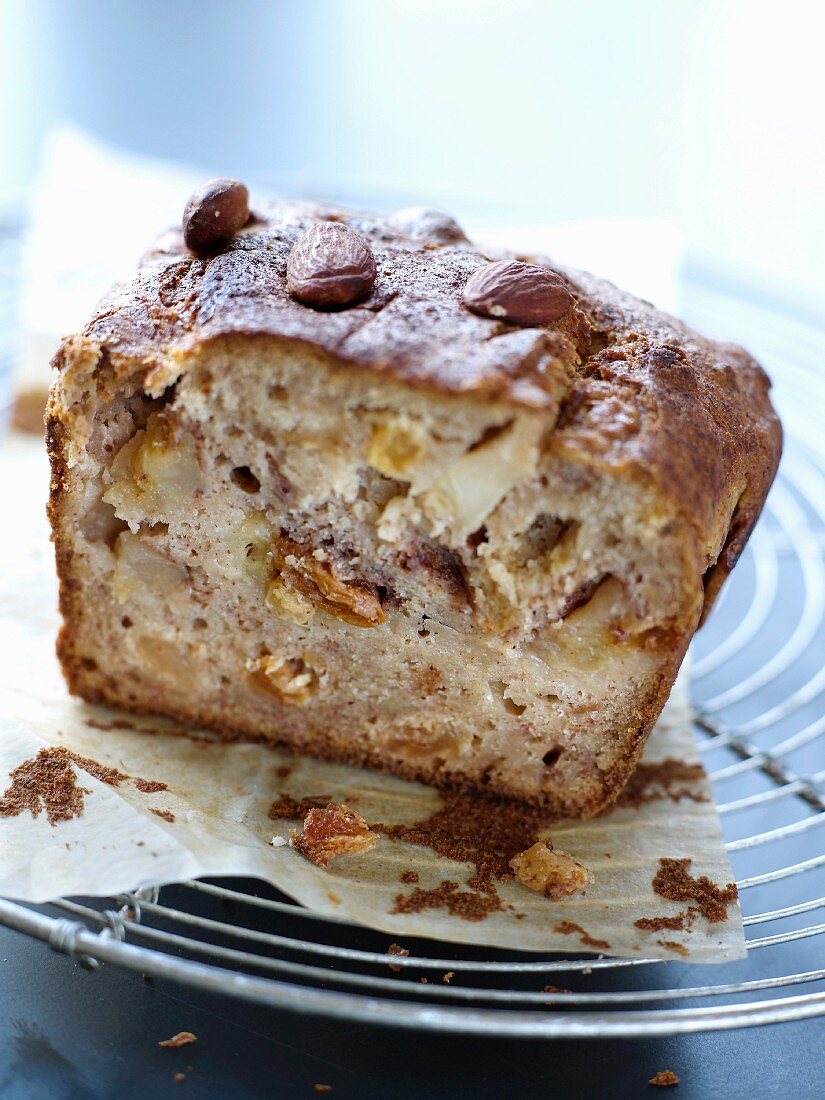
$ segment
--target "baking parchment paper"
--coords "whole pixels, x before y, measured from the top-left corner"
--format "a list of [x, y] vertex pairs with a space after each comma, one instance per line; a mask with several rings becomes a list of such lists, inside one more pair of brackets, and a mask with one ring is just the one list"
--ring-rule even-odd
[[[587, 941], [600, 940], [599, 953], [698, 962], [728, 961], [745, 955], [740, 907], [731, 904], [726, 921], [711, 923], [697, 916], [688, 928], [662, 931], [638, 929], [636, 919], [676, 916], [686, 905], [657, 896], [651, 885], [661, 858], [691, 858], [691, 875], [706, 875], [722, 888], [732, 877], [708, 781], [699, 777], [690, 784], [691, 798], [659, 797], [586, 822], [557, 822], [547, 830], [556, 847], [582, 861], [595, 879], [585, 893], [554, 902], [511, 879], [495, 884], [504, 908], [472, 922], [439, 910], [391, 914], [396, 898], [415, 888], [401, 883], [402, 872], [416, 871], [423, 891], [450, 879], [465, 889], [474, 867], [446, 859], [427, 848], [382, 837], [372, 852], [335, 860], [323, 871], [282, 842], [301, 822], [269, 819], [269, 806], [284, 792], [298, 799], [322, 794], [355, 807], [369, 822], [410, 823], [424, 818], [441, 805], [441, 795], [427, 787], [371, 772], [295, 757], [254, 744], [222, 743], [194, 730], [181, 737], [169, 721], [128, 716], [78, 702], [67, 694], [53, 650], [58, 621], [53, 557], [44, 510], [48, 474], [41, 444], [15, 437], [6, 442], [0, 461], [0, 482], [5, 530], [0, 540], [0, 797], [11, 782], [10, 773], [44, 747], [58, 745], [133, 777], [169, 785], [167, 790], [145, 792], [131, 778], [112, 786], [79, 769], [76, 782], [86, 790], [82, 815], [50, 825], [45, 813], [0, 817], [0, 895], [36, 903], [67, 895], [101, 896], [203, 876], [253, 876], [267, 881], [317, 912], [355, 920], [399, 940], [412, 936], [541, 952], [597, 950]], [[644, 760], [653, 764], [670, 758], [697, 764], [684, 681], [677, 688], [646, 748]]]

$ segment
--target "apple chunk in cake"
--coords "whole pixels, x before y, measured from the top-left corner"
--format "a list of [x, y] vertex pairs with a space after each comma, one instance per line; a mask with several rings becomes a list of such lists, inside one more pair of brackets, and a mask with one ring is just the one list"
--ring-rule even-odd
[[[50, 405], [51, 500], [64, 620], [58, 649], [71, 690], [87, 699], [202, 724], [218, 731], [443, 785], [523, 798], [565, 814], [592, 815], [619, 793], [667, 696], [690, 638], [755, 523], [778, 459], [779, 433], [762, 371], [741, 349], [705, 340], [652, 308], [582, 273], [551, 270], [546, 261], [493, 263], [431, 212], [380, 219], [294, 204], [260, 212], [217, 253], [195, 257], [174, 237], [149, 257], [134, 284], [117, 292], [84, 331], [63, 343]], [[345, 226], [374, 256], [374, 269], [358, 304], [311, 300], [322, 284], [295, 267], [295, 250], [318, 223]], [[525, 268], [553, 275], [536, 290]]]

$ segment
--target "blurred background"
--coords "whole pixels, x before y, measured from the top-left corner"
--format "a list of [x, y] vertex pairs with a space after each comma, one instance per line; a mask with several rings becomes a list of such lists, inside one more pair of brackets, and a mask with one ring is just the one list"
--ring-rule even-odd
[[389, 210], [416, 202], [447, 208], [476, 236], [549, 250], [559, 259], [590, 266], [669, 308], [680, 308], [679, 278], [688, 269], [755, 283], [820, 319], [825, 285], [825, 99], [821, 55], [823, 21], [820, 5], [800, 0], [776, 4], [752, 0], [507, 0], [119, 0], [0, 0], [0, 217], [26, 220], [30, 236], [21, 252], [28, 274], [22, 290], [24, 360], [44, 364], [58, 335], [81, 323], [112, 278], [126, 276], [155, 231], [179, 216], [190, 186], [207, 175], [239, 175], [255, 189]]
[[822, 237], [825, 148], [822, 65], [822, 8], [806, 0], [787, 0], [781, 5], [755, 0], [507, 0], [119, 0], [1, 0], [0, 7], [0, 193], [8, 202], [32, 186], [49, 133], [67, 121], [118, 147], [299, 190], [359, 194], [367, 201], [421, 199], [481, 218], [519, 221], [645, 218], [672, 222], [696, 250], [775, 278], [815, 297], [825, 291], [825, 250]]

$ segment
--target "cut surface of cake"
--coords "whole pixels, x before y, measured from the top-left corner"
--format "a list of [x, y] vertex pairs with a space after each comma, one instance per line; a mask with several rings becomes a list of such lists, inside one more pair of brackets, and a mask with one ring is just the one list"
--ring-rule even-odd
[[711, 341], [604, 281], [538, 257], [493, 257], [471, 244], [448, 216], [419, 209], [384, 218], [298, 202], [244, 210], [222, 239], [203, 241], [172, 231], [147, 256], [133, 282], [114, 290], [82, 332], [66, 339], [58, 353], [46, 426], [53, 471], [50, 504], [64, 622], [57, 648], [70, 689], [87, 700], [159, 715], [336, 761], [372, 767], [442, 786], [519, 798], [564, 815], [592, 816], [614, 798], [628, 777], [673, 684], [687, 645], [751, 533], [776, 469], [782, 440], [764, 372], [740, 347]]

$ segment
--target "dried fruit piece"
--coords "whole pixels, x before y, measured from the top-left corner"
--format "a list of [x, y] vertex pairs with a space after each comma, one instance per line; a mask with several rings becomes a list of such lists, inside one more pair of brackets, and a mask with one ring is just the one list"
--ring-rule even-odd
[[330, 802], [327, 807], [310, 809], [305, 818], [303, 831], [298, 835], [293, 829], [290, 843], [293, 848], [312, 862], [325, 869], [330, 860], [341, 856], [357, 854], [371, 850], [378, 843], [379, 835], [371, 830], [362, 816], [345, 805]]
[[456, 539], [463, 539], [479, 528], [488, 516], [517, 483], [532, 476], [537, 466], [542, 428], [539, 421], [519, 418], [492, 438], [464, 454], [446, 470], [421, 498], [425, 512], [435, 523], [435, 535], [440, 534], [444, 527], [449, 527]]
[[588, 870], [579, 861], [563, 852], [554, 849], [552, 841], [548, 839], [536, 843], [513, 858], [509, 863], [517, 880], [530, 889], [541, 893], [553, 901], [583, 890], [594, 880]]
[[101, 497], [104, 502], [112, 505], [120, 517], [136, 511], [143, 518], [165, 516], [191, 507], [193, 499], [202, 489], [203, 475], [191, 439], [174, 437], [174, 426], [163, 414], [153, 414], [149, 419], [145, 430], [139, 430], [119, 450], [110, 467], [112, 482]]
[[251, 675], [253, 684], [284, 703], [298, 705], [308, 701], [318, 683], [317, 673], [301, 658], [288, 658], [281, 656], [266, 654], [261, 657], [247, 661], [246, 666]]
[[118, 536], [114, 549], [116, 561], [112, 579], [112, 590], [118, 602], [123, 604], [148, 590], [166, 598], [186, 588], [188, 577], [186, 569], [155, 550], [141, 536], [125, 531]]
[[285, 584], [281, 576], [277, 576], [269, 584], [266, 591], [265, 602], [268, 608], [283, 618], [305, 626], [311, 619], [315, 612], [315, 607], [307, 597]]
[[343, 580], [334, 573], [329, 563], [316, 557], [311, 547], [303, 546], [287, 538], [282, 538], [273, 547], [273, 565], [276, 579], [304, 596], [317, 608], [355, 626], [372, 627], [383, 624], [386, 620], [377, 587], [362, 580]]
[[376, 265], [371, 249], [364, 238], [348, 226], [337, 222], [320, 222], [312, 227], [293, 247], [289, 255], [287, 267], [287, 288], [290, 294], [303, 304], [316, 308], [331, 308], [348, 306], [365, 297], [372, 289], [376, 275]]
[[227, 178], [215, 178], [204, 184], [192, 194], [185, 207], [182, 224], [185, 244], [196, 255], [204, 257], [220, 250], [250, 219], [248, 188], [239, 181]]
[[464, 288], [463, 300], [468, 309], [482, 316], [523, 325], [542, 325], [558, 321], [569, 312], [575, 300], [560, 276], [548, 268], [516, 261], [497, 261], [483, 266], [471, 275]]

